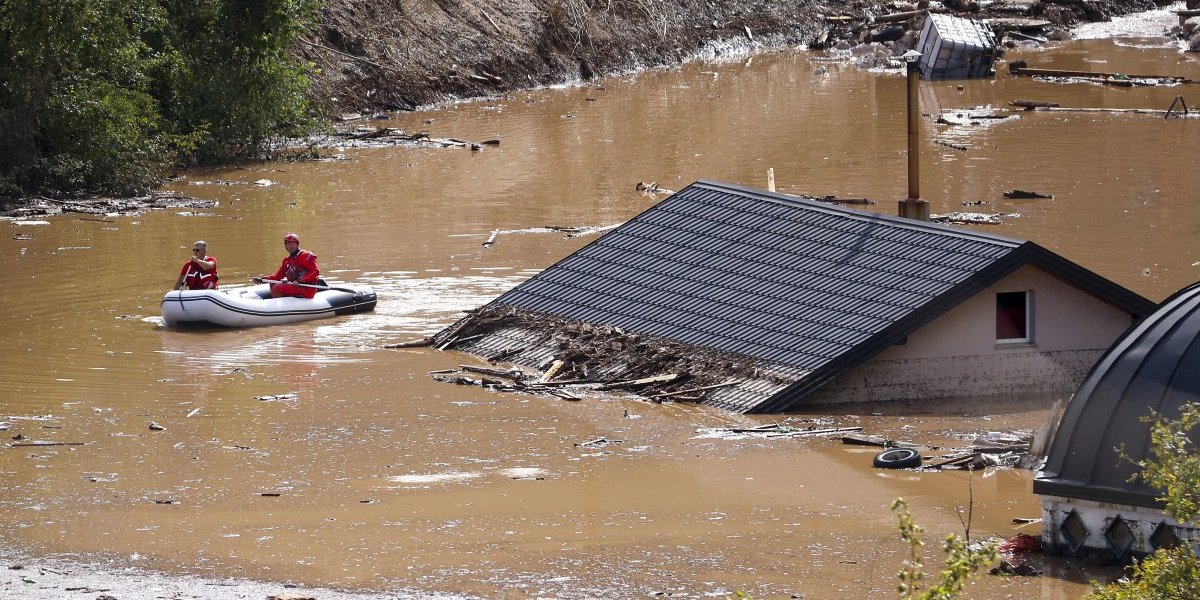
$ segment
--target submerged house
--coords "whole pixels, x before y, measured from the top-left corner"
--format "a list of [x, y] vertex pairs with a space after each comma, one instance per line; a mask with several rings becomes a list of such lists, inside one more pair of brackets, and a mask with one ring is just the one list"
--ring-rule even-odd
[[[1150, 301], [1034, 243], [840, 207], [803, 198], [710, 181], [699, 180], [489, 303], [480, 311], [507, 309], [559, 321], [609, 327], [616, 331], [737, 358], [736, 384], [705, 392], [702, 403], [738, 412], [781, 412], [805, 403], [837, 403], [1012, 394], [1074, 389], [1100, 354], [1127, 328], [1154, 308]], [[516, 323], [482, 330], [454, 348], [541, 369], [563, 349], [560, 340]], [[443, 341], [460, 332], [467, 318], [438, 335]], [[613, 365], [605, 375], [618, 379], [622, 365]]]
[[[1163, 493], [1140, 480], [1130, 480], [1137, 472], [1136, 462], [1149, 456], [1151, 424], [1141, 419], [1154, 414], [1177, 419], [1184, 404], [1200, 402], [1200, 284], [1195, 284], [1167, 299], [1151, 315], [1125, 334], [1094, 366], [1066, 408], [1050, 448], [1045, 465], [1033, 483], [1033, 492], [1040, 496], [1043, 512], [1043, 547], [1051, 552], [1076, 556], [1098, 552], [1118, 561], [1198, 537], [1195, 529], [1165, 516], [1158, 498]], [[1200, 442], [1200, 432], [1191, 432], [1192, 444]]]

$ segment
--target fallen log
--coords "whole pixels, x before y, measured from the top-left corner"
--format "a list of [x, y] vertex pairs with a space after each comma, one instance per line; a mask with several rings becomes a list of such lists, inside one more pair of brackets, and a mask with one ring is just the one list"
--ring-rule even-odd
[[1032, 100], [1018, 99], [1009, 102], [1009, 106], [1014, 106], [1032, 109], [1032, 108], [1047, 107], [1059, 107], [1059, 103]]
[[1134, 79], [1150, 79], [1174, 81], [1181, 83], [1200, 83], [1200, 80], [1192, 80], [1182, 76], [1125, 74], [1112, 72], [1099, 72], [1053, 69], [1032, 68], [1019, 66], [1014, 66], [1009, 70], [1012, 74], [1020, 76], [1066, 77], [1083, 78], [1094, 78], [1103, 79], [1115, 77]]
[[382, 348], [389, 349], [423, 347], [427, 347], [433, 345], [434, 341], [432, 337], [427, 336], [423, 338], [410, 340], [402, 342], [390, 344], [385, 344]]
[[1054, 195], [1048, 195], [1026, 190], [1018, 189], [1012, 189], [1003, 192], [1003, 197], [1011, 199], [1053, 199]]
[[[1041, 112], [1085, 113], [1137, 114], [1152, 115], [1162, 117], [1166, 115], [1166, 111], [1159, 109], [1127, 108], [1098, 108], [1078, 107], [1074, 108], [1070, 107], [1035, 107], [1028, 109]], [[1175, 113], [1173, 116], [1180, 118], [1200, 118], [1200, 113], [1185, 114]]]

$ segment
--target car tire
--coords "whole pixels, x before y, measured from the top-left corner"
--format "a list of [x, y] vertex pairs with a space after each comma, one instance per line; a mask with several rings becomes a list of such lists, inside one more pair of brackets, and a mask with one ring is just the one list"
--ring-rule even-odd
[[877, 468], [895, 469], [916, 468], [922, 466], [922, 458], [918, 450], [908, 448], [893, 448], [880, 453], [874, 458], [873, 465]]

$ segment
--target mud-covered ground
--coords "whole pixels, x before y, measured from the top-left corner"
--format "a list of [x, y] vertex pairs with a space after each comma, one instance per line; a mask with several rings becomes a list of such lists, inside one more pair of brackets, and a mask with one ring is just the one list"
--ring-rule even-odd
[[899, 55], [911, 43], [922, 20], [919, 14], [891, 21], [889, 16], [928, 8], [974, 18], [1005, 19], [993, 25], [996, 30], [1017, 29], [1037, 36], [1063, 39], [1072, 25], [1171, 4], [1165, 0], [949, 0], [943, 3], [809, 0], [735, 0], [719, 2], [694, 2], [685, 0], [447, 0], [429, 2], [339, 0], [323, 3], [318, 22], [297, 46], [299, 54], [316, 65], [313, 94], [319, 105], [333, 112], [404, 110], [450, 98], [485, 96], [653, 66], [674, 64], [705, 51], [718, 54], [731, 45], [765, 48], [802, 44], [815, 48], [877, 40]]

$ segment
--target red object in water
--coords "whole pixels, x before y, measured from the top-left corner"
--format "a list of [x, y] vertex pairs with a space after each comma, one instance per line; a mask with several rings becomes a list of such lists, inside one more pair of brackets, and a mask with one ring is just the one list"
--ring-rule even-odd
[[1011, 554], [1032, 553], [1039, 553], [1042, 551], [1041, 542], [1039, 538], [1024, 533], [1020, 533], [1013, 537], [1006, 540], [1000, 544], [999, 549], [1001, 553]]

